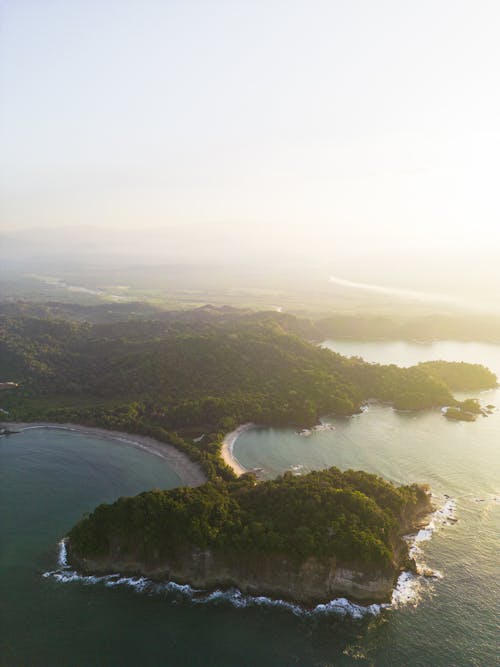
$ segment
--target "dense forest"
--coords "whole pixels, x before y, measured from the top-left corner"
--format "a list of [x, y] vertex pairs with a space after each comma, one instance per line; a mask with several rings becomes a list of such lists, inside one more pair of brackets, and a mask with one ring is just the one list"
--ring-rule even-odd
[[[433, 362], [408, 368], [370, 364], [357, 357], [346, 358], [308, 342], [311, 331], [310, 321], [276, 313], [234, 313], [232, 309], [204, 309], [188, 312], [168, 321], [144, 319], [94, 323], [67, 319], [4, 314], [0, 319], [0, 380], [19, 383], [19, 389], [1, 392], [1, 407], [8, 411], [10, 420], [72, 422], [145, 433], [173, 443], [203, 464], [209, 475], [229, 474], [219, 459], [220, 435], [249, 420], [261, 424], [311, 426], [325, 414], [350, 415], [359, 411], [365, 400], [375, 399], [393, 404], [396, 408], [410, 410], [445, 406], [460, 407], [450, 390], [477, 390], [496, 386], [496, 376], [482, 366], [459, 363]], [[194, 435], [208, 434], [199, 444], [193, 442]]]
[[301, 560], [310, 557], [335, 556], [340, 562], [383, 570], [391, 570], [405, 551], [399, 532], [407, 527], [417, 513], [428, 510], [429, 504], [426, 488], [416, 485], [396, 487], [372, 474], [349, 470], [343, 473], [335, 468], [298, 477], [288, 473], [272, 481], [256, 483], [250, 473], [237, 481], [221, 484], [208, 483], [199, 488], [180, 488], [166, 491], [154, 490], [133, 497], [121, 498], [114, 503], [101, 505], [89, 516], [84, 517], [69, 533], [71, 551], [81, 557], [111, 556], [113, 552], [123, 555], [130, 553], [144, 563], [182, 557], [187, 548], [197, 547], [249, 555], [282, 554]]

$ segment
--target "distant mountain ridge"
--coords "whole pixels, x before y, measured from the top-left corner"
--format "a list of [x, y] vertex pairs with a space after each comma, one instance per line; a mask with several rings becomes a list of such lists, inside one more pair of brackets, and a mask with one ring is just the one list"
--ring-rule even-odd
[[252, 309], [207, 304], [196, 308], [167, 310], [144, 301], [132, 301], [121, 303], [104, 303], [88, 305], [54, 301], [39, 302], [19, 301], [0, 301], [0, 316], [18, 317], [23, 316], [46, 318], [57, 318], [98, 324], [136, 320], [152, 320], [160, 322], [205, 322], [220, 323], [254, 321], [276, 322], [287, 331], [318, 342], [328, 338], [336, 339], [429, 341], [440, 340], [475, 341], [500, 343], [500, 317], [481, 315], [448, 315], [438, 314], [399, 318], [370, 314], [356, 314], [334, 313], [325, 317], [307, 317], [269, 310], [265, 311], [256, 311]]

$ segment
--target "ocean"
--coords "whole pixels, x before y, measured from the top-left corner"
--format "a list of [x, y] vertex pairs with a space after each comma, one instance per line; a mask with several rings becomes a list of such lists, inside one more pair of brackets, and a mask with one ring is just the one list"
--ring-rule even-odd
[[[267, 478], [291, 469], [295, 474], [330, 466], [369, 470], [397, 483], [428, 482], [438, 510], [430, 525], [413, 543], [422, 574], [402, 583], [401, 594], [389, 608], [363, 608], [339, 601], [312, 611], [266, 599], [241, 596], [237, 591], [205, 593], [174, 585], [159, 585], [140, 578], [78, 578], [65, 566], [63, 537], [73, 523], [100, 503], [151, 488], [172, 488], [180, 481], [164, 461], [125, 444], [71, 432], [34, 429], [0, 439], [0, 666], [195, 666], [292, 665], [325, 667], [346, 665], [487, 667], [499, 664], [497, 625], [500, 481], [500, 411], [472, 423], [448, 422], [439, 410], [407, 414], [374, 403], [364, 413], [348, 418], [324, 417], [322, 428], [299, 434], [291, 429], [253, 429], [242, 434], [233, 446], [236, 457], [246, 468], [262, 467]], [[343, 354], [364, 356], [367, 360], [404, 365], [437, 358], [484, 363], [500, 375], [500, 346], [445, 342], [430, 344], [328, 341], [324, 344]], [[481, 394], [482, 401], [500, 406], [499, 389]]]

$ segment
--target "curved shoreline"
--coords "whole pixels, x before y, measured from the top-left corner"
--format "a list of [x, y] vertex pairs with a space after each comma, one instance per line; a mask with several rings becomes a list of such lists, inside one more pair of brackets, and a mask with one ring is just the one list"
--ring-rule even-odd
[[21, 422], [1, 422], [6, 428], [21, 431], [33, 429], [43, 429], [64, 430], [123, 443], [136, 448], [163, 459], [179, 477], [182, 485], [192, 487], [200, 486], [207, 481], [207, 477], [199, 466], [182, 452], [172, 445], [154, 439], [148, 436], [117, 431], [68, 423], [64, 424], [40, 422], [27, 423]]
[[233, 431], [226, 434], [222, 442], [221, 453], [220, 453], [223, 460], [234, 472], [238, 477], [250, 471], [239, 463], [234, 454], [234, 445], [239, 436], [243, 433], [256, 427], [256, 424], [250, 422], [239, 426]]

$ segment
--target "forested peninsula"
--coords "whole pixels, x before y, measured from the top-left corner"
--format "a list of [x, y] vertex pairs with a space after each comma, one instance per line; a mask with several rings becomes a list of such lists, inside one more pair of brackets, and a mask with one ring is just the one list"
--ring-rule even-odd
[[431, 508], [427, 489], [417, 485], [396, 487], [369, 473], [331, 469], [298, 477], [288, 473], [272, 481], [257, 483], [251, 473], [229, 483], [208, 483], [200, 487], [149, 491], [132, 498], [121, 498], [113, 504], [100, 505], [90, 516], [85, 517], [70, 531], [68, 549], [71, 562], [81, 571], [89, 573], [130, 573], [171, 580], [204, 589], [236, 586], [244, 593], [281, 597], [303, 603], [325, 602], [339, 595], [366, 601], [388, 601], [400, 569], [415, 566], [409, 561], [407, 545], [400, 536], [416, 528], [419, 521]]
[[431, 510], [427, 489], [417, 486], [396, 487], [369, 473], [333, 469], [297, 477], [287, 473], [273, 481], [258, 482], [252, 473], [237, 476], [221, 457], [222, 436], [242, 423], [310, 427], [326, 414], [349, 415], [357, 413], [368, 400], [377, 400], [406, 411], [448, 406], [454, 418], [472, 418], [483, 410], [475, 399], [457, 401], [451, 391], [475, 391], [497, 386], [497, 377], [482, 365], [436, 361], [407, 368], [368, 363], [358, 357], [346, 358], [314, 343], [309, 321], [277, 313], [249, 313], [223, 309], [204, 308], [158, 320], [130, 317], [122, 321], [91, 322], [18, 313], [0, 316], [1, 408], [10, 421], [71, 423], [148, 436], [176, 447], [199, 465], [207, 482], [195, 488], [147, 491], [134, 498], [122, 498], [111, 505], [102, 505], [70, 530], [68, 546], [72, 562], [83, 571], [113, 571], [141, 573], [207, 588], [232, 584], [249, 593], [276, 595], [306, 603], [343, 595], [362, 600], [387, 600], [400, 568], [411, 567], [402, 534], [416, 528], [422, 515]]
[[[288, 315], [273, 312], [249, 313], [227, 309], [201, 308], [162, 320], [132, 319], [115, 322], [91, 322], [20, 314], [0, 316], [0, 379], [20, 385], [1, 393], [1, 408], [8, 412], [8, 420], [73, 423], [147, 435], [176, 446], [202, 466], [209, 478], [233, 479], [233, 473], [220, 459], [221, 436], [242, 423], [307, 427], [316, 424], [323, 414], [353, 415], [370, 399], [386, 402], [403, 411], [448, 406], [462, 414], [464, 404], [454, 398], [452, 392], [485, 389], [496, 386], [497, 377], [482, 365], [433, 361], [408, 368], [368, 363], [358, 357], [347, 358], [309, 342], [310, 322]], [[480, 412], [480, 406], [473, 400], [465, 404], [467, 415]]]

